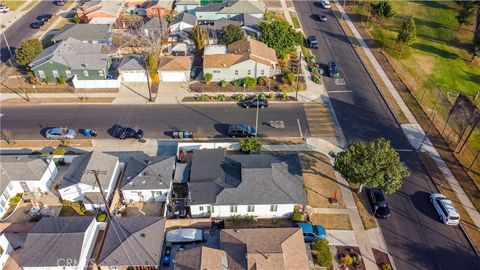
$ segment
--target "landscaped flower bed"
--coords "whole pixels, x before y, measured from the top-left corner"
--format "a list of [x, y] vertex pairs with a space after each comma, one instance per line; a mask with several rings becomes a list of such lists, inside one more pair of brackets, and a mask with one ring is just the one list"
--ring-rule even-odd
[[393, 268], [391, 264], [390, 260], [387, 253], [381, 251], [373, 248], [372, 249], [376, 264], [377, 264], [379, 270], [392, 270]]
[[364, 265], [362, 256], [358, 247], [344, 246], [336, 246], [337, 253], [336, 257], [341, 269], [358, 270], [363, 270], [365, 269], [365, 265]]
[[[245, 95], [241, 93], [236, 93], [238, 94], [233, 94], [228, 96], [223, 94], [215, 95], [202, 94], [192, 97], [187, 97], [183, 98], [182, 102], [239, 102], [250, 99], [256, 97], [256, 95]], [[271, 92], [267, 94], [261, 93], [259, 95], [260, 98], [265, 98], [271, 101], [297, 101], [294, 97], [289, 96], [286, 94], [281, 92], [277, 93]]]

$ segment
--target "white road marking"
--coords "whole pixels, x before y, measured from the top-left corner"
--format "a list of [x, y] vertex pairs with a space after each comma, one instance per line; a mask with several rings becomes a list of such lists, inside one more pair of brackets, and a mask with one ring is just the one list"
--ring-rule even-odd
[[351, 90], [338, 90], [336, 91], [326, 91], [330, 94], [331, 93], [345, 93], [354, 92]]
[[414, 150], [410, 149], [394, 149], [398, 152], [411, 152]]

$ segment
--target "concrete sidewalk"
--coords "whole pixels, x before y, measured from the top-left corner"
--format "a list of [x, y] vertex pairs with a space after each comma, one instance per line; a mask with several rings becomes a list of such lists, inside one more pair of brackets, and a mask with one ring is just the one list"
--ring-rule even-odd
[[480, 228], [480, 214], [476, 209], [448, 167], [435, 148], [432, 143], [415, 118], [401, 97], [398, 92], [373, 54], [370, 50], [358, 31], [343, 8], [337, 0], [335, 0], [335, 4], [345, 20], [348, 26], [353, 33], [361, 48], [365, 53], [393, 97], [410, 123], [401, 125], [402, 129], [413, 148], [414, 148], [418, 151], [426, 152], [431, 156], [437, 166], [440, 170], [447, 181], [456, 194], [459, 200], [466, 210], [477, 227]]

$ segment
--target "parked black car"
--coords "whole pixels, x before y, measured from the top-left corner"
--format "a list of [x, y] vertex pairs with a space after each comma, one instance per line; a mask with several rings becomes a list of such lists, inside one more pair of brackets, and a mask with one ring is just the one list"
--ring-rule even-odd
[[52, 14], [44, 14], [37, 17], [37, 19], [38, 21], [42, 22], [46, 22], [48, 21], [53, 17]]
[[309, 36], [307, 39], [307, 44], [309, 48], [312, 48], [317, 49], [319, 47], [318, 42], [315, 36]]
[[232, 124], [234, 125], [230, 125], [228, 129], [228, 136], [233, 138], [238, 137], [251, 137], [255, 136], [256, 132], [255, 128], [251, 126], [242, 124]]
[[336, 78], [340, 76], [339, 69], [337, 63], [334, 61], [330, 61], [328, 64], [328, 68], [329, 74], [330, 76]]
[[252, 98], [254, 99], [245, 100], [241, 102], [241, 104], [244, 108], [257, 107], [263, 108], [268, 107], [268, 100], [266, 99], [262, 99]]
[[42, 21], [37, 21], [39, 22], [34, 22], [30, 24], [30, 27], [35, 29], [39, 29], [44, 26], [45, 23]]
[[369, 201], [370, 201], [372, 209], [374, 216], [380, 219], [386, 219], [390, 218], [390, 211], [388, 205], [388, 203], [382, 190], [376, 188], [372, 188], [367, 191]]
[[116, 137], [123, 140], [123, 139], [132, 138], [139, 139], [143, 138], [144, 133], [143, 130], [138, 128], [136, 129], [128, 127], [125, 127], [117, 126], [114, 132], [114, 137]]
[[69, 0], [57, 0], [59, 1], [54, 1], [53, 3], [58, 6], [65, 6], [65, 3]]

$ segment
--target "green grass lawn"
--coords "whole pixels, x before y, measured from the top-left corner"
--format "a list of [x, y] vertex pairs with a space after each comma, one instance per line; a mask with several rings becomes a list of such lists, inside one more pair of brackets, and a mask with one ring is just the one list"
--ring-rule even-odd
[[[463, 26], [461, 30], [457, 32], [458, 24], [455, 18], [459, 7], [453, 2], [429, 1], [420, 2], [406, 1], [391, 1], [398, 14], [392, 19], [385, 20], [381, 23], [376, 21], [372, 25], [372, 35], [382, 45], [386, 41], [385, 51], [396, 58], [400, 58], [405, 70], [412, 75], [420, 73], [425, 81], [430, 75], [432, 80], [444, 92], [463, 92], [474, 96], [480, 90], [480, 65], [478, 59], [476, 64], [470, 62], [471, 56], [468, 51], [473, 35], [473, 26]], [[411, 14], [415, 17], [417, 28], [417, 42], [400, 53], [400, 45], [394, 42], [402, 22]], [[360, 6], [355, 9], [359, 13], [366, 15], [367, 11]]]
[[292, 20], [293, 26], [296, 28], [301, 28], [301, 26], [298, 18], [295, 12], [290, 11], [289, 13]]
[[20, 6], [26, 2], [26, 0], [17, 0], [7, 1], [3, 0], [5, 1], [0, 1], [1, 4], [6, 4], [8, 8], [9, 6], [10, 11], [14, 11], [18, 9]]

